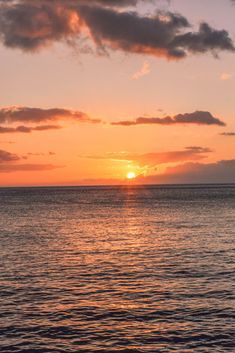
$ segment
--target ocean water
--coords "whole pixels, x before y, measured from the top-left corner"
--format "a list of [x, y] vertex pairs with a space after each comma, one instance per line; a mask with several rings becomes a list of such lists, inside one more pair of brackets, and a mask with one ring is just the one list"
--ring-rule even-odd
[[207, 352], [214, 353], [235, 352], [235, 186], [217, 186], [148, 187], [28, 188], [0, 189], [0, 352], [8, 353], [53, 352], [63, 353], [124, 352], [173, 352], [182, 353]]

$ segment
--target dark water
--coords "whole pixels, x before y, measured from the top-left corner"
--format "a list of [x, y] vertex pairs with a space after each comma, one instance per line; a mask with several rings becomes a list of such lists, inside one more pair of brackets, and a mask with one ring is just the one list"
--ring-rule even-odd
[[140, 187], [17, 189], [0, 189], [0, 352], [139, 352], [235, 352], [235, 186], [205, 187]]

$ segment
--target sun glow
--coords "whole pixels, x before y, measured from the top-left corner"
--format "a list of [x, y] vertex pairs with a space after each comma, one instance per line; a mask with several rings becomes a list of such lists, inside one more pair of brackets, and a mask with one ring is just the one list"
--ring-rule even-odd
[[132, 180], [130, 179], [135, 179], [136, 178], [136, 174], [133, 172], [128, 172], [126, 176], [128, 178], [126, 179]]

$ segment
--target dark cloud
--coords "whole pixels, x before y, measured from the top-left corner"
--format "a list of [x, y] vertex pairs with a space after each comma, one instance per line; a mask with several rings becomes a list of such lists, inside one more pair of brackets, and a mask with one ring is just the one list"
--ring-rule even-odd
[[21, 158], [15, 154], [13, 154], [9, 152], [2, 150], [0, 150], [0, 164], [8, 162], [14, 162], [19, 160]]
[[179, 114], [174, 116], [173, 117], [169, 116], [163, 118], [155, 117], [140, 117], [133, 121], [129, 120], [125, 121], [121, 121], [110, 123], [113, 125], [127, 126], [144, 125], [158, 124], [159, 125], [166, 125], [187, 124], [208, 125], [212, 125], [225, 126], [226, 124], [222, 121], [219, 119], [214, 117], [210, 112], [202, 111], [196, 111], [192, 113]]
[[188, 184], [227, 183], [234, 183], [235, 179], [235, 160], [222, 160], [215, 163], [206, 164], [198, 163], [187, 163], [176, 167], [172, 167], [168, 168], [164, 174], [145, 177], [140, 177], [138, 180], [139, 183], [157, 184], [159, 183], [168, 184]]
[[40, 126], [31, 127], [25, 126], [11, 127], [6, 127], [0, 126], [0, 134], [9, 133], [30, 133], [34, 131], [41, 131], [54, 130], [61, 129], [61, 127], [57, 125], [42, 125]]
[[118, 161], [127, 161], [136, 163], [141, 166], [154, 166], [167, 163], [173, 163], [185, 161], [193, 161], [200, 160], [206, 157], [208, 153], [213, 152], [209, 148], [205, 148], [196, 146], [191, 146], [193, 147], [188, 147], [183, 150], [176, 151], [160, 152], [156, 152], [141, 154], [133, 154], [125, 152], [117, 153], [108, 153], [103, 156], [90, 156], [87, 158], [98, 159], [104, 159]]
[[47, 109], [36, 108], [24, 107], [9, 107], [5, 108], [0, 108], [0, 123], [8, 124], [17, 122], [26, 123], [38, 123], [54, 121], [70, 119], [80, 123], [100, 123], [101, 121], [97, 119], [93, 119], [89, 117], [83, 112], [57, 108]]
[[[74, 2], [83, 4], [88, 5], [86, 4], [93, 5], [99, 5], [111, 7], [123, 7], [134, 6], [141, 0], [75, 0]], [[148, 0], [144, 2], [152, 2], [154, 1]]]
[[193, 31], [190, 24], [186, 18], [179, 14], [173, 13], [155, 13], [151, 16], [142, 15], [124, 8], [131, 5], [135, 5], [137, 1], [94, 0], [90, 1], [80, 0], [56, 0], [52, 1], [40, 0], [31, 1], [25, 0], [0, 2], [0, 37], [5, 46], [13, 48], [19, 48], [25, 51], [34, 51], [59, 41], [77, 42], [89, 32], [89, 37], [100, 51], [104, 52], [108, 49], [134, 53], [149, 54], [157, 56], [162, 56], [173, 59], [181, 59], [192, 53], [197, 53], [226, 51], [235, 52], [235, 47], [227, 31], [214, 29], [206, 23], [202, 23], [197, 31]]
[[179, 59], [184, 57], [191, 53], [202, 53], [202, 52], [223, 50], [234, 51], [234, 45], [228, 34], [225, 30], [219, 31], [212, 28], [204, 22], [200, 26], [199, 31], [195, 32], [189, 31], [181, 33], [190, 27], [188, 20], [184, 17], [178, 14], [171, 13], [155, 15], [154, 17], [140, 17], [137, 13], [116, 12], [111, 9], [83, 7], [79, 10], [83, 20], [90, 30], [94, 40], [100, 47], [107, 45], [113, 49], [120, 49], [127, 52], [144, 53], [159, 56], [163, 56], [174, 59]]
[[219, 135], [230, 137], [231, 137], [235, 136], [235, 132], [224, 132]]

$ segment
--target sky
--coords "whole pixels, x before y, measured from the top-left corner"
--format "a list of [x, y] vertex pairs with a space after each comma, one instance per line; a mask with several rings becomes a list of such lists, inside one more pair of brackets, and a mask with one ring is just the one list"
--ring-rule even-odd
[[81, 185], [120, 184], [231, 183], [235, 181], [235, 30], [234, 26], [235, 10], [235, 0], [33, 0], [0, 0], [0, 54], [1, 58], [0, 73], [0, 186]]

